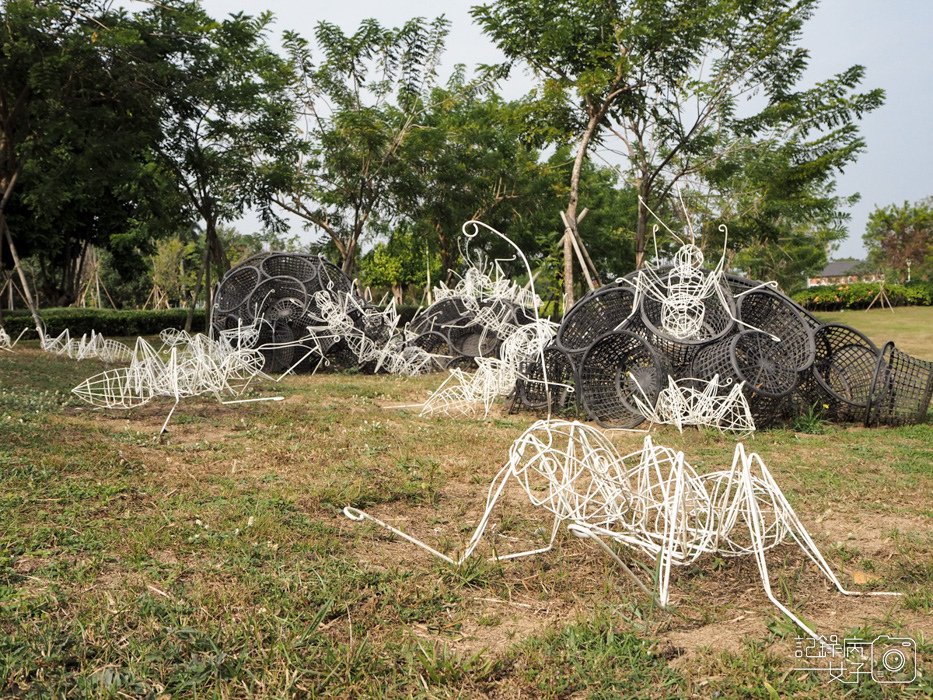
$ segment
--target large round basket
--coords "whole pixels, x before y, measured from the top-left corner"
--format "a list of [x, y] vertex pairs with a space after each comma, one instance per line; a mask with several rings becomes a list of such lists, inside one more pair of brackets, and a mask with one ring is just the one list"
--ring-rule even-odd
[[595, 341], [585, 353], [578, 368], [576, 385], [581, 406], [588, 416], [604, 427], [632, 428], [644, 421], [644, 417], [639, 411], [632, 397], [636, 395], [651, 406], [656, 404], [659, 392], [666, 384], [668, 372], [663, 357], [644, 338], [627, 331], [611, 331]]
[[925, 421], [933, 392], [933, 362], [918, 359], [897, 349], [893, 342], [888, 342], [882, 349], [873, 380], [871, 394], [871, 404], [867, 413], [866, 425], [880, 424], [895, 425], [913, 424]]
[[564, 317], [557, 332], [555, 343], [558, 348], [569, 355], [579, 355], [586, 351], [594, 341], [606, 333], [620, 328], [624, 322], [632, 316], [634, 298], [634, 294], [631, 288], [614, 283], [586, 295], [573, 305]]

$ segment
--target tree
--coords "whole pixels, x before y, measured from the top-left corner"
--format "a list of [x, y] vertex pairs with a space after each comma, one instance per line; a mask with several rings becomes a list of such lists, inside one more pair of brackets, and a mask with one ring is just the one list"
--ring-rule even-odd
[[[789, 291], [802, 284], [806, 276], [824, 266], [831, 251], [846, 235], [850, 216], [844, 209], [858, 200], [858, 195], [843, 197], [835, 193], [835, 177], [863, 149], [863, 143], [847, 130], [834, 141], [828, 133], [813, 134], [792, 116], [791, 100], [773, 110], [781, 116], [770, 128], [775, 136], [760, 136], [755, 140], [737, 135], [730, 153], [721, 156], [706, 172], [695, 197], [688, 196], [691, 209], [699, 213], [704, 240], [710, 250], [719, 250], [723, 242], [717, 228], [720, 223], [728, 224], [730, 264], [758, 279], [774, 279]], [[806, 91], [794, 97], [793, 101], [812, 96]]]
[[467, 83], [461, 66], [446, 87], [432, 90], [426, 101], [417, 129], [413, 130], [400, 149], [400, 156], [408, 165], [393, 181], [391, 191], [391, 205], [423, 244], [439, 256], [443, 273], [448, 276], [458, 267], [462, 224], [469, 219], [482, 219], [495, 228], [509, 231], [513, 237], [519, 234], [520, 220], [533, 204], [541, 204], [540, 198], [532, 196], [533, 183], [544, 175], [537, 158], [537, 150], [521, 142], [523, 128], [519, 106], [505, 102], [495, 94], [476, 90]]
[[316, 26], [315, 39], [322, 58], [316, 62], [309, 42], [294, 32], [285, 33], [285, 47], [297, 71], [293, 97], [302, 114], [309, 157], [298, 164], [298, 176], [275, 199], [279, 205], [324, 233], [338, 253], [343, 271], [353, 275], [363, 235], [387, 233], [392, 216], [388, 206], [388, 194], [393, 184], [410, 164], [401, 157], [403, 145], [417, 125], [423, 105], [420, 98], [431, 88], [448, 29], [448, 22], [441, 16], [429, 23], [416, 18], [397, 29], [384, 28], [372, 19], [367, 20], [350, 36], [334, 25], [323, 21]]
[[[592, 145], [603, 143], [610, 132], [618, 138], [627, 171], [640, 196], [635, 236], [635, 260], [638, 267], [644, 263], [650, 208], [658, 210], [679, 181], [699, 177], [732, 147], [738, 126], [751, 139], [775, 117], [779, 107], [794, 101], [795, 118], [806, 128], [834, 128], [830, 141], [850, 140], [843, 148], [859, 144], [853, 120], [882, 103], [882, 92], [853, 93], [862, 75], [858, 66], [833, 79], [824, 92], [833, 98], [826, 105], [795, 97], [791, 91], [806, 67], [807, 52], [796, 46], [803, 22], [812, 14], [817, 0], [616, 0], [559, 0], [544, 4], [531, 0], [502, 0], [474, 9], [474, 16], [505, 54], [510, 64], [525, 62], [541, 81], [532, 97], [536, 119], [532, 124], [553, 141], [575, 139], [577, 161], [582, 163]], [[764, 118], [738, 118], [739, 99], [758, 93], [766, 102]], [[580, 167], [574, 167], [566, 212], [569, 234], [575, 234], [579, 191], [574, 185]], [[572, 276], [569, 248], [565, 243], [566, 285]]]
[[[164, 94], [163, 135], [158, 151], [161, 161], [172, 172], [192, 211], [203, 221], [205, 241], [202, 271], [208, 309], [211, 304], [211, 265], [221, 274], [231, 267], [217, 230], [220, 224], [237, 218], [247, 207], [256, 206], [270, 226], [282, 225], [269, 209], [273, 191], [281, 186], [287, 166], [295, 160], [300, 146], [293, 137], [295, 113], [286, 91], [293, 78], [289, 64], [274, 53], [267, 44], [267, 32], [273, 17], [267, 11], [255, 17], [237, 13], [221, 21], [210, 20], [197, 2], [156, 3], [146, 14], [152, 36], [161, 38], [160, 50], [169, 58], [159, 81]], [[198, 280], [195, 298], [199, 295], [202, 280]]]
[[195, 286], [195, 271], [197, 264], [197, 252], [193, 243], [184, 243], [178, 235], [161, 240], [158, 244], [156, 252], [152, 259], [152, 283], [170, 305], [174, 302], [178, 303], [188, 298], [189, 291]]
[[360, 282], [366, 286], [384, 287], [390, 289], [396, 302], [401, 304], [409, 288], [415, 286], [423, 289], [427, 285], [429, 273], [433, 280], [437, 280], [441, 269], [438, 256], [429, 252], [422, 239], [404, 228], [393, 233], [389, 240], [376, 243], [361, 259], [360, 268]]
[[144, 176], [144, 153], [158, 132], [158, 111], [140, 73], [141, 36], [132, 20], [103, 1], [83, 0], [63, 6], [56, 3], [13, 0], [3, 4], [0, 26], [0, 237], [19, 271], [21, 286], [38, 325], [37, 302], [22, 271], [21, 257], [37, 251], [47, 297], [56, 303], [69, 303], [75, 300], [87, 246], [108, 243], [111, 232], [129, 229], [146, 201], [131, 192]]
[[868, 262], [902, 279], [907, 279], [908, 261], [910, 261], [910, 279], [933, 280], [933, 197], [928, 197], [915, 203], [905, 202], [900, 206], [892, 204], [886, 207], [878, 207], [870, 214], [863, 240], [868, 251]]

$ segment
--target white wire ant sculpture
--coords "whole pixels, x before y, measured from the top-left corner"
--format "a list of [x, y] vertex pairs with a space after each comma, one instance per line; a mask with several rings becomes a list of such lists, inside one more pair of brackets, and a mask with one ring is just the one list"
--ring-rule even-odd
[[[316, 292], [314, 297], [324, 324], [323, 328], [308, 328], [313, 332], [322, 330], [334, 338], [344, 340], [360, 364], [375, 363], [375, 373], [383, 369], [392, 374], [414, 376], [430, 370], [435, 366], [435, 357], [422, 348], [407, 345], [405, 333], [398, 330], [399, 318], [393, 300], [381, 311], [369, 306], [361, 305], [352, 294], [342, 293], [336, 296], [326, 292]], [[365, 333], [366, 328], [380, 328], [379, 335], [386, 340], [379, 343]], [[361, 324], [354, 321], [351, 308], [358, 319], [363, 319]]]
[[[516, 285], [503, 271], [501, 265], [506, 260], [495, 260], [490, 268], [480, 262], [470, 260], [469, 251], [462, 251], [465, 258], [472, 262], [454, 287], [448, 287], [443, 281], [433, 289], [433, 297], [436, 302], [446, 298], [460, 298], [473, 313], [480, 313], [479, 299], [502, 299], [517, 305], [529, 308], [540, 306], [541, 301], [532, 289], [524, 289]], [[501, 237], [503, 235], [479, 221], [467, 221], [462, 230], [469, 240], [476, 236], [481, 226]], [[467, 233], [467, 226], [472, 226], [475, 230]]]
[[[532, 273], [529, 262], [521, 249], [505, 235], [480, 221], [470, 220], [463, 224], [462, 231], [468, 243], [473, 241], [481, 231], [486, 231], [502, 239], [514, 249], [515, 253], [508, 261], [521, 259], [530, 280], [528, 289], [521, 289], [505, 276], [501, 267], [502, 259], [495, 262], [496, 275], [492, 278], [484, 272], [481, 265], [471, 264], [461, 281], [453, 290], [444, 287], [436, 297], [443, 298], [445, 293], [450, 292], [449, 296], [459, 296], [476, 313], [464, 327], [479, 327], [502, 340], [497, 358], [476, 358], [477, 370], [470, 374], [458, 368], [451, 370], [448, 377], [423, 405], [420, 415], [475, 416], [482, 407], [482, 417], [487, 418], [497, 398], [511, 393], [519, 377], [521, 364], [529, 357], [537, 355], [541, 358], [544, 375], [542, 380], [524, 378], [530, 382], [541, 381], [550, 393], [543, 353], [544, 349], [556, 334], [558, 325], [540, 317], [537, 310], [540, 300], [534, 290]], [[505, 318], [494, 304], [481, 305], [479, 301], [483, 296], [487, 299], [500, 299], [531, 309], [535, 318], [528, 324], [519, 325]], [[470, 261], [469, 251], [463, 254]]]
[[87, 359], [97, 359], [108, 364], [122, 363], [132, 361], [132, 350], [123, 343], [112, 339], [108, 339], [92, 330], [90, 334], [83, 334], [80, 339], [73, 339], [68, 328], [54, 338], [48, 336], [44, 328], [40, 326], [36, 328], [40, 338], [40, 346], [43, 351], [60, 355], [79, 361]]
[[[87, 379], [72, 390], [79, 398], [97, 408], [116, 409], [131, 409], [145, 404], [158, 397], [174, 398], [174, 402], [158, 434], [163, 435], [179, 402], [184, 398], [213, 393], [222, 404], [229, 404], [281, 399], [284, 397], [266, 397], [247, 399], [224, 399], [224, 395], [240, 397], [260, 371], [264, 360], [259, 350], [250, 348], [228, 336], [216, 341], [201, 334], [190, 335], [184, 332], [162, 331], [163, 348], [158, 351], [143, 338], [138, 338], [130, 366], [105, 371]], [[252, 334], [247, 329], [243, 340], [248, 340]]]
[[0, 327], [0, 349], [12, 352], [18, 343], [26, 334], [30, 332], [30, 328], [24, 328], [15, 339], [11, 339], [11, 337], [3, 327]]
[[625, 545], [657, 561], [657, 600], [662, 607], [668, 606], [671, 567], [689, 565], [707, 552], [727, 556], [754, 555], [767, 598], [814, 640], [822, 641], [815, 631], [775, 597], [765, 553], [791, 537], [843, 595], [900, 595], [896, 593], [849, 591], [843, 587], [758, 454], [746, 452], [743, 444], [737, 443], [730, 468], [700, 476], [685, 460], [683, 453], [656, 444], [646, 435], [642, 449], [622, 457], [601, 431], [581, 423], [547, 419], [534, 424], [512, 444], [507, 461], [490, 483], [483, 515], [459, 558], [453, 558], [358, 508], [345, 507], [344, 516], [358, 522], [368, 520], [453, 565], [462, 565], [475, 551], [487, 529], [493, 511], [509, 483], [519, 486], [532, 505], [547, 510], [554, 518], [547, 546], [491, 557], [498, 562], [550, 551], [563, 522], [574, 535], [596, 542], [647, 593], [648, 589], [606, 541]]
[[[674, 255], [671, 267], [662, 275], [660, 271], [662, 267], [657, 246], [657, 233], [660, 227], [655, 223], [652, 231], [655, 253], [655, 262], [646, 264], [632, 279], [624, 278], [619, 279], [633, 288], [634, 296], [632, 311], [626, 321], [642, 307], [642, 300], [646, 297], [660, 304], [660, 323], [662, 330], [676, 340], [692, 340], [700, 337], [706, 323], [707, 299], [715, 298], [732, 322], [754, 330], [760, 330], [738, 318], [733, 309], [733, 302], [726, 296], [725, 265], [728, 242], [728, 227], [722, 223], [717, 228], [724, 236], [723, 251], [717, 263], [712, 269], [704, 268], [705, 256], [696, 243], [696, 237], [682, 200], [681, 204], [690, 234], [689, 243], [674, 233], [639, 197], [640, 202], [681, 246]], [[771, 284], [764, 284], [743, 291], [740, 295]], [[774, 341], [781, 341], [771, 333], [767, 333]]]
[[433, 392], [423, 406], [420, 416], [437, 415], [474, 417], [482, 411], [482, 417], [487, 418], [496, 401], [512, 392], [518, 379], [522, 377], [527, 381], [535, 381], [522, 375], [520, 371], [521, 365], [527, 358], [538, 354], [556, 335], [557, 325], [545, 319], [539, 319], [531, 323], [521, 326], [511, 326], [511, 332], [501, 344], [498, 358], [474, 358], [478, 368], [471, 374], [455, 367], [439, 388]]
[[[657, 400], [653, 407], [635, 375], [628, 373], [638, 390], [632, 397], [639, 412], [652, 423], [674, 425], [682, 434], [684, 426], [703, 426], [716, 428], [720, 433], [731, 432], [743, 437], [753, 434], [756, 428], [751, 409], [743, 390], [744, 382], [733, 383], [729, 379], [721, 386], [718, 373], [709, 381], [690, 378], [676, 380], [669, 375], [667, 384], [659, 393]], [[725, 394], [723, 388], [733, 385]]]

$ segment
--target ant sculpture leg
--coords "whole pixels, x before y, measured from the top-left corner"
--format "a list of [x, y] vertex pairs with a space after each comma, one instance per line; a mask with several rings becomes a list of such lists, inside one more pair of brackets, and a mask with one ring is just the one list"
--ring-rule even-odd
[[[357, 522], [368, 520], [374, 523], [452, 565], [459, 566], [471, 556], [485, 533], [493, 510], [500, 498], [512, 474], [512, 463], [509, 462], [502, 467], [491, 482], [484, 512], [462, 555], [457, 560], [442, 553], [416, 538], [360, 509], [348, 506], [343, 509], [343, 514], [348, 518]], [[513, 559], [549, 551], [553, 546], [561, 520], [556, 514], [550, 539], [546, 547], [503, 555], [490, 557], [492, 561]]]
[[[773, 595], [765, 553], [766, 547], [764, 530], [764, 522], [755, 493], [752, 472], [752, 464], [756, 463], [761, 473], [760, 481], [766, 487], [772, 502], [780, 512], [775, 512], [775, 517], [784, 519], [784, 524], [787, 530], [808, 556], [841, 593], [848, 595], [864, 595], [865, 593], [845, 590], [836, 576], [820, 553], [812, 539], [759, 456], [754, 453], [749, 455], [745, 453], [744, 446], [740, 443], [736, 449], [736, 456], [741, 462], [740, 484], [737, 493], [745, 502], [747, 524], [764, 589], [770, 601], [812, 638], [822, 643], [821, 637]], [[899, 593], [881, 592], [872, 592], [871, 595], [899, 595]]]
[[653, 594], [641, 580], [621, 558], [602, 538], [594, 529], [584, 523], [576, 522], [568, 526], [569, 531], [576, 536], [582, 539], [590, 539], [602, 548], [629, 576], [646, 595], [659, 602], [662, 607], [664, 607], [657, 595]]
[[180, 401], [180, 397], [176, 397], [175, 401], [166, 418], [163, 424], [159, 434], [160, 439], [167, 431], [167, 427], [172, 417], [172, 416]]
[[782, 506], [790, 534], [798, 544], [819, 569], [834, 585], [839, 592], [845, 595], [856, 596], [870, 595], [877, 596], [900, 596], [900, 592], [876, 591], [852, 591], [844, 588], [835, 574], [820, 552], [817, 546], [777, 484], [770, 472], [757, 454], [751, 454], [749, 458], [749, 462], [753, 461], [757, 462], [762, 478], [769, 486], [777, 502]]

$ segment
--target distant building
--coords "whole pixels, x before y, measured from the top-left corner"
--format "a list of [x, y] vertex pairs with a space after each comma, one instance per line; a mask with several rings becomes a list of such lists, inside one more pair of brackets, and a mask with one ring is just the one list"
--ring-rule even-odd
[[846, 259], [829, 262], [817, 276], [807, 278], [807, 287], [837, 285], [858, 282], [880, 282], [884, 277], [880, 274], [861, 274], [856, 271], [864, 262], [853, 259]]

